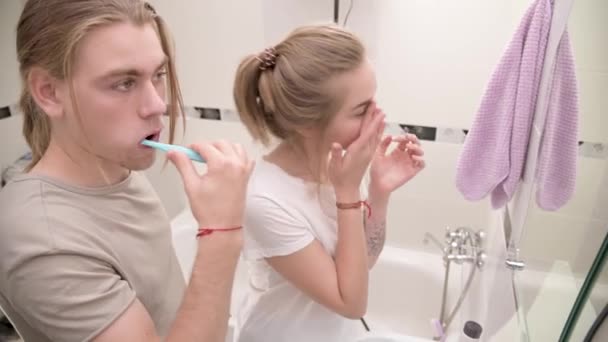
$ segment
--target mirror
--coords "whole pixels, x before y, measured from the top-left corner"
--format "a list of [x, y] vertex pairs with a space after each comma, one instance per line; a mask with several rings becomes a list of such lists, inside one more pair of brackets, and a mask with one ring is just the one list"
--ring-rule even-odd
[[[562, 329], [572, 336], [584, 337], [605, 309], [608, 277], [604, 266], [587, 273], [592, 264], [597, 266], [601, 240], [607, 234], [608, 150], [606, 109], [608, 84], [608, 2], [604, 0], [576, 0], [568, 11], [558, 14], [566, 17], [574, 55], [579, 95], [579, 114], [576, 186], [574, 194], [565, 206], [555, 211], [542, 210], [535, 202], [533, 190], [522, 190], [513, 197], [508, 210], [492, 208], [489, 196], [477, 201], [467, 201], [455, 185], [459, 160], [491, 77], [526, 12], [536, 0], [514, 1], [461, 0], [408, 1], [404, 0], [203, 0], [150, 0], [159, 14], [167, 21], [177, 49], [177, 68], [185, 104], [186, 128], [176, 141], [184, 146], [197, 141], [225, 139], [242, 144], [250, 155], [259, 158], [269, 150], [253, 141], [236, 112], [232, 91], [236, 67], [243, 57], [279, 43], [292, 29], [305, 24], [335, 21], [355, 33], [364, 43], [378, 83], [376, 99], [387, 114], [385, 134], [400, 135], [410, 131], [420, 139], [427, 165], [424, 171], [391, 195], [387, 217], [387, 243], [370, 273], [368, 308], [363, 320], [353, 319], [350, 328], [369, 340], [438, 340], [442, 334], [453, 340], [464, 338], [463, 330], [468, 321], [476, 321], [483, 329], [481, 341], [502, 342], [524, 341], [541, 342], [557, 340]], [[15, 26], [24, 1], [0, 1], [0, 164], [6, 184], [16, 167], [22, 168], [28, 149], [21, 135], [21, 116], [16, 104], [21, 87], [15, 50]], [[158, 194], [171, 221], [175, 250], [188, 280], [196, 250], [190, 238], [198, 223], [193, 218], [177, 172], [159, 158], [145, 173]], [[250, 286], [247, 264], [240, 262], [236, 274], [231, 313], [235, 317]], [[533, 175], [520, 188], [536, 186]], [[0, 320], [0, 336], [10, 323]], [[531, 133], [542, 136], [542, 127]], [[571, 0], [550, 0], [560, 4]], [[234, 329], [234, 317], [228, 324]]]

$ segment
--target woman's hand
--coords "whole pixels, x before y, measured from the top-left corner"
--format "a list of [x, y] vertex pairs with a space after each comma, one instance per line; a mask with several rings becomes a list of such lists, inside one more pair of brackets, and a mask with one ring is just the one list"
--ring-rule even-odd
[[[417, 175], [425, 166], [425, 162], [423, 157], [424, 152], [416, 136], [412, 134], [408, 134], [403, 136], [388, 136], [383, 139], [378, 148], [371, 163], [370, 174], [370, 193], [374, 193], [388, 196], [392, 192], [400, 187]], [[391, 152], [387, 153], [388, 148], [392, 141], [399, 144]]]
[[372, 103], [369, 107], [367, 112], [363, 120], [361, 133], [357, 139], [350, 145], [343, 154], [343, 147], [338, 143], [333, 143], [331, 150], [331, 157], [328, 168], [329, 179], [334, 187], [338, 202], [356, 202], [361, 200], [359, 191], [361, 182], [368, 167], [380, 142], [385, 123], [384, 124], [385, 114]]

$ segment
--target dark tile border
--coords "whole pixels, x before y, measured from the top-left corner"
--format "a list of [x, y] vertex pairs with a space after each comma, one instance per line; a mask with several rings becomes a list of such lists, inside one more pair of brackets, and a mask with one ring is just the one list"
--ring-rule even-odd
[[[392, 134], [400, 134], [404, 132], [408, 132], [416, 135], [420, 140], [440, 143], [463, 144], [469, 130], [460, 128], [448, 127], [439, 127], [427, 126], [403, 123], [387, 123], [387, 130]], [[186, 106], [185, 111], [187, 117], [198, 118], [206, 120], [240, 122], [237, 112], [233, 109], [227, 109], [196, 106]], [[601, 159], [608, 159], [608, 143], [597, 142], [579, 141], [579, 156], [588, 158]], [[11, 116], [11, 106], [0, 107], [0, 120]]]
[[10, 117], [11, 115], [11, 113], [10, 106], [6, 106], [4, 107], [0, 107], [0, 119], [4, 119]]

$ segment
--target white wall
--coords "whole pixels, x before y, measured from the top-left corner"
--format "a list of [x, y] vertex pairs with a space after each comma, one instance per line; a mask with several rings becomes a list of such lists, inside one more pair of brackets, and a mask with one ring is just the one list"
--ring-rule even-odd
[[154, 0], [150, 2], [168, 23], [176, 42], [178, 74], [180, 78], [184, 101], [189, 105], [226, 108], [232, 108], [232, 83], [237, 64], [245, 54], [261, 49], [263, 45], [263, 31], [261, 0], [250, 0], [246, 1], [230, 0], [214, 1], [210, 0], [196, 1], [182, 1]]
[[[486, 83], [528, 1], [493, 1], [475, 0], [453, 1], [437, 0], [431, 1], [425, 0], [415, 1], [387, 0], [374, 2], [377, 9], [376, 64], [379, 87], [378, 100], [387, 113], [389, 120], [424, 125], [469, 128]], [[353, 28], [357, 31], [368, 30], [362, 20], [360, 27], [353, 21]], [[356, 1], [357, 5], [366, 1]]]
[[15, 44], [16, 28], [20, 11], [23, 5], [21, 1], [15, 0], [2, 0], [0, 3], [0, 92], [0, 107], [12, 104], [16, 102], [19, 96], [20, 82]]
[[333, 1], [323, 0], [310, 0], [306, 1], [296, 0], [218, 0], [186, 1], [152, 0], [151, 3], [168, 23], [176, 42], [178, 71], [183, 92], [184, 100], [187, 105], [221, 108], [233, 108], [232, 87], [236, 68], [243, 57], [249, 54], [262, 52], [264, 48], [275, 44], [282, 39], [294, 28], [299, 25], [312, 22], [326, 22], [332, 20]]
[[[15, 35], [18, 18], [23, 5], [21, 0], [2, 0], [0, 3], [0, 108], [9, 105], [14, 105], [11, 109], [15, 108], [15, 104], [18, 100], [21, 84], [18, 67], [15, 44]], [[0, 169], [11, 163], [17, 158], [27, 151], [27, 146], [21, 135], [21, 118], [11, 118], [0, 121]]]
[[603, 0], [588, 0], [580, 1], [576, 0], [569, 21], [569, 30], [573, 47], [580, 93], [580, 135], [583, 140], [602, 142], [608, 142], [608, 117], [605, 113], [608, 109], [608, 62], [608, 2]]

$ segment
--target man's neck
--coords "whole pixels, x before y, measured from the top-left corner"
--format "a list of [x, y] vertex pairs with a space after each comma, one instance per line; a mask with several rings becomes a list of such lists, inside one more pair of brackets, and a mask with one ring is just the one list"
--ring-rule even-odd
[[52, 178], [67, 184], [84, 187], [101, 187], [116, 184], [127, 178], [129, 174], [129, 170], [123, 167], [106, 162], [95, 156], [81, 149], [77, 151], [69, 151], [51, 140], [49, 146], [40, 161], [31, 169], [30, 174], [41, 175]]

